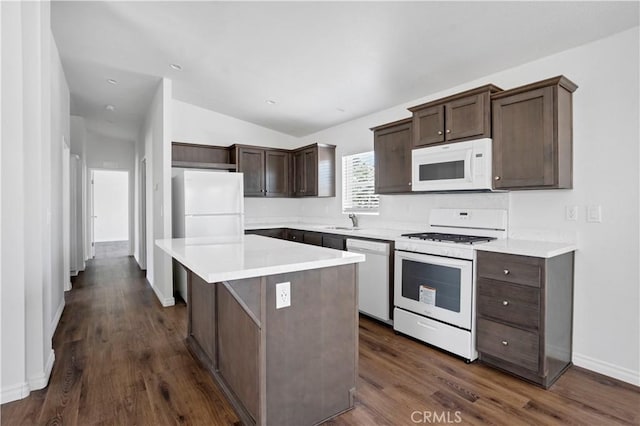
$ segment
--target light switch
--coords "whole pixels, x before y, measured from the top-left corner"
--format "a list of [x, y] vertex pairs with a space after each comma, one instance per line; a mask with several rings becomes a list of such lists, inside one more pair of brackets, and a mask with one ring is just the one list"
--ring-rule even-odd
[[587, 207], [587, 222], [597, 223], [601, 223], [602, 221], [602, 213], [601, 206], [599, 205], [590, 205], [588, 206]]

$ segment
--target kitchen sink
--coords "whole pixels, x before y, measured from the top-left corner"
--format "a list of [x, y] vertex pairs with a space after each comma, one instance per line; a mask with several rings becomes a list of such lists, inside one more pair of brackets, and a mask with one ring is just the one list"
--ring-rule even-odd
[[355, 231], [360, 230], [360, 228], [358, 227], [338, 226], [326, 226], [322, 228], [324, 229], [331, 230], [336, 230]]

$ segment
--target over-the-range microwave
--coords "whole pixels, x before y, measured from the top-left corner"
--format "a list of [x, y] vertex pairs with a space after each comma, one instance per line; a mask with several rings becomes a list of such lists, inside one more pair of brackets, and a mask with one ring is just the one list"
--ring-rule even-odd
[[480, 139], [415, 149], [412, 152], [412, 191], [481, 191], [492, 190], [492, 140], [488, 138]]

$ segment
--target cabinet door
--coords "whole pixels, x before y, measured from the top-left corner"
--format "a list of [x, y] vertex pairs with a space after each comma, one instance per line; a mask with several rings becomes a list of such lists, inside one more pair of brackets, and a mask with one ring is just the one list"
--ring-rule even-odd
[[288, 229], [286, 233], [286, 239], [291, 241], [303, 243], [304, 241], [304, 232], [299, 230]]
[[331, 248], [339, 250], [345, 250], [346, 242], [345, 238], [341, 236], [328, 234], [324, 234], [322, 237], [322, 246], [324, 247]]
[[265, 151], [260, 149], [248, 148], [239, 148], [238, 161], [238, 172], [242, 172], [244, 175], [244, 196], [264, 196], [265, 191], [264, 182], [264, 161]]
[[316, 148], [311, 148], [303, 151], [304, 163], [304, 196], [318, 196], [318, 181], [317, 179], [318, 173], [317, 169], [318, 165], [318, 156]]
[[443, 105], [439, 105], [413, 112], [413, 129], [414, 135], [413, 142], [413, 146], [416, 147], [444, 142], [445, 141], [444, 128], [444, 122], [445, 118]]
[[265, 153], [265, 162], [266, 168], [265, 178], [266, 184], [265, 191], [265, 195], [271, 197], [283, 197], [289, 195], [289, 168], [290, 154], [285, 151], [266, 150]]
[[305, 178], [304, 161], [304, 157], [303, 152], [297, 152], [293, 154], [293, 190], [294, 196], [303, 196], [305, 191]]
[[318, 246], [322, 246], [322, 234], [313, 232], [304, 232], [303, 242], [306, 244], [316, 245]]
[[554, 168], [556, 152], [554, 152], [553, 87], [547, 87], [494, 100], [493, 105], [493, 158], [494, 188], [499, 189], [504, 189], [554, 186], [556, 179], [556, 172]]
[[377, 194], [411, 192], [411, 146], [412, 126], [410, 122], [404, 124], [381, 130], [375, 132], [374, 137], [375, 175], [375, 190]]
[[487, 94], [479, 94], [450, 102], [445, 105], [446, 114], [445, 121], [445, 136], [447, 141], [452, 141], [466, 138], [475, 137], [490, 136], [490, 132], [485, 129], [489, 124], [488, 108], [484, 108], [487, 103]]

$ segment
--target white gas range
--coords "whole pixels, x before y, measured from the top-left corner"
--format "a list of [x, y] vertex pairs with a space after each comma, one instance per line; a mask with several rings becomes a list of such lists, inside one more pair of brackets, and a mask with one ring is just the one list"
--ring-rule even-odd
[[507, 238], [507, 211], [492, 209], [433, 209], [430, 213], [428, 231], [423, 233], [405, 234], [395, 240], [395, 257], [394, 330], [403, 333], [460, 356], [471, 362], [477, 358], [475, 343], [475, 250], [472, 246], [498, 238]]

